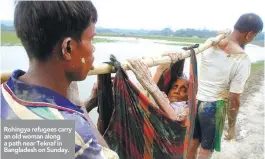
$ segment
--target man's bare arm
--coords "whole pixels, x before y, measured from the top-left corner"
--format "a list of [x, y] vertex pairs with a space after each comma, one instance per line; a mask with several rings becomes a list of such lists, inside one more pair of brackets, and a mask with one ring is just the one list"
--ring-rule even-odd
[[97, 107], [97, 100], [98, 102], [97, 95], [97, 83], [94, 84], [92, 89], [90, 98], [87, 100], [83, 101], [80, 99], [78, 86], [77, 83], [78, 82], [72, 82], [69, 87], [68, 90], [68, 99], [73, 103], [79, 106], [84, 107], [85, 107], [87, 112], [89, 113], [93, 108]]
[[232, 93], [230, 92], [228, 104], [228, 108], [227, 111], [228, 109], [227, 115], [228, 113], [228, 126], [229, 124], [228, 134], [227, 134], [225, 139], [230, 140], [234, 138], [235, 138], [235, 132], [236, 120], [239, 109], [240, 103], [240, 94], [234, 93]]
[[86, 110], [88, 113], [93, 109], [98, 106], [98, 98], [96, 97], [91, 99], [90, 99], [84, 102], [84, 106], [86, 109]]
[[[93, 132], [97, 139], [99, 144], [104, 147], [108, 148], [108, 145], [100, 133], [97, 129], [93, 122], [90, 118], [88, 114], [88, 112], [93, 109], [93, 108], [97, 106], [97, 103], [95, 106], [95, 99], [97, 99], [96, 93], [97, 95], [97, 84], [95, 83], [93, 87], [90, 99], [86, 101], [85, 102], [80, 100], [78, 87], [77, 82], [72, 82], [69, 87], [68, 90], [68, 99], [73, 103], [82, 107], [80, 108], [85, 112], [85, 116], [90, 123], [92, 125], [90, 125]], [[89, 111], [87, 111], [88, 109]]]
[[78, 90], [78, 85], [76, 81], [72, 81], [74, 82], [71, 82], [68, 88], [67, 92], [67, 96], [68, 100], [69, 100], [74, 104], [79, 106], [83, 106], [84, 103], [80, 100], [79, 89]]

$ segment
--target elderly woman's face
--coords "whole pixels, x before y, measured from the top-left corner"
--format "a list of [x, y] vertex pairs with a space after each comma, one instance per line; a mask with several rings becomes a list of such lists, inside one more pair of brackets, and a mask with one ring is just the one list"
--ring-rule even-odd
[[174, 84], [172, 86], [168, 94], [168, 98], [170, 102], [176, 102], [187, 101], [188, 99], [188, 95], [189, 81], [184, 79], [179, 79], [177, 80], [176, 80]]

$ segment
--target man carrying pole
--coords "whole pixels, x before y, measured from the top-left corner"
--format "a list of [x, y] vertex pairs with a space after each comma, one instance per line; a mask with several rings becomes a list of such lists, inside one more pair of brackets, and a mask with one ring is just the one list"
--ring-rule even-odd
[[188, 159], [195, 159], [198, 147], [200, 146], [200, 151], [198, 157], [200, 159], [209, 159], [211, 156], [214, 150], [220, 151], [221, 147], [221, 138], [225, 121], [226, 109], [228, 116], [228, 122], [229, 126], [227, 136], [226, 134], [225, 139], [230, 140], [235, 138], [235, 129], [236, 119], [240, 104], [240, 94], [243, 93], [245, 84], [250, 74], [251, 66], [250, 60], [244, 49], [245, 45], [251, 42], [257, 34], [263, 30], [263, 23], [261, 19], [258, 15], [251, 13], [247, 14], [242, 14], [234, 26], [234, 30], [230, 36], [223, 40], [216, 46], [202, 53], [200, 72], [198, 76], [197, 110], [197, 115], [195, 121], [194, 135], [189, 151]]

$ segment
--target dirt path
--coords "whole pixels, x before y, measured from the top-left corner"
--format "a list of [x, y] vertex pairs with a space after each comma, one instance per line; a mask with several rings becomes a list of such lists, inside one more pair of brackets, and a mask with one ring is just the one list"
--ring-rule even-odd
[[[264, 157], [264, 69], [261, 69], [252, 74], [247, 83], [245, 88], [245, 92], [243, 93], [241, 101], [241, 105], [237, 120], [237, 128], [236, 126], [237, 136], [235, 141], [228, 141], [222, 140], [222, 144], [221, 147], [222, 149], [220, 153], [215, 153], [211, 159], [263, 159]], [[224, 133], [226, 133], [227, 128], [227, 124], [226, 124]]]

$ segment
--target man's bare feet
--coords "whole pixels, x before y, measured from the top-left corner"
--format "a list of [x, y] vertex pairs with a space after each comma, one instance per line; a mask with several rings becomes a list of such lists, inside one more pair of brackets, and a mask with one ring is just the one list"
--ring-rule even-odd
[[235, 128], [229, 128], [227, 132], [227, 134], [226, 134], [224, 139], [226, 140], [230, 140], [235, 139], [236, 133]]

